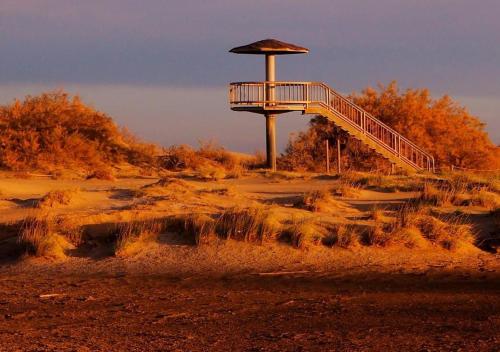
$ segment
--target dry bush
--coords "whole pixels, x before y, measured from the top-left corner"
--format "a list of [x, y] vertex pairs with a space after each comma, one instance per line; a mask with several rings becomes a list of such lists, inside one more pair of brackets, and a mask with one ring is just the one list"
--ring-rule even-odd
[[103, 166], [121, 163], [127, 163], [142, 167], [146, 161], [149, 167], [151, 163], [156, 163], [157, 152], [155, 147], [149, 144], [142, 143], [118, 128], [111, 118], [82, 103], [79, 97], [71, 97], [63, 92], [52, 92], [33, 97], [28, 95], [23, 102], [17, 100], [10, 105], [0, 106], [0, 145], [4, 146], [0, 155], [0, 167], [16, 171], [37, 170], [49, 172], [55, 169], [61, 169], [80, 170], [90, 172]]
[[66, 238], [55, 232], [53, 220], [46, 216], [40, 217], [31, 216], [24, 219], [18, 239], [19, 243], [25, 248], [27, 254], [58, 260], [65, 259], [67, 250], [72, 249], [73, 247]]
[[190, 214], [184, 218], [184, 223], [183, 230], [184, 234], [188, 235], [190, 239], [192, 239], [196, 245], [206, 244], [210, 243], [211, 239], [215, 238], [216, 232], [216, 224], [215, 220], [206, 214]]
[[195, 169], [202, 161], [196, 153], [194, 149], [187, 145], [174, 145], [164, 149], [163, 154], [161, 158], [161, 165], [165, 168], [169, 170], [176, 170]]
[[37, 201], [36, 208], [51, 208], [64, 205], [69, 205], [74, 198], [80, 191], [77, 189], [73, 189], [69, 190], [54, 190], [49, 192]]
[[313, 245], [317, 245], [321, 244], [323, 236], [318, 230], [317, 225], [310, 219], [293, 219], [292, 224], [287, 227], [283, 232], [281, 237], [290, 243], [294, 247], [300, 249], [306, 249]]
[[329, 247], [336, 246], [343, 248], [354, 248], [360, 246], [359, 239], [359, 234], [355, 226], [342, 224], [337, 224], [331, 228], [326, 236], [321, 240], [324, 245]]
[[223, 238], [227, 239], [231, 238], [239, 240], [262, 243], [264, 241], [277, 238], [281, 230], [281, 224], [272, 209], [260, 206], [254, 206], [245, 208], [239, 207], [229, 208], [223, 212], [217, 221], [217, 233]]

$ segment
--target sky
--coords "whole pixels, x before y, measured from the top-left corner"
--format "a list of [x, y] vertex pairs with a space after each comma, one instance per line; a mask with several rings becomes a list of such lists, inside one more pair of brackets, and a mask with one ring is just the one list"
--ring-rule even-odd
[[[142, 138], [164, 145], [185, 143], [195, 145], [201, 140], [215, 140], [228, 148], [243, 152], [252, 152], [265, 149], [264, 119], [260, 115], [230, 111], [227, 101], [227, 84], [232, 81], [264, 80], [264, 58], [260, 56], [229, 54], [228, 49], [266, 38], [274, 38], [309, 48], [310, 54], [279, 57], [277, 63], [277, 80], [323, 81], [338, 91], [348, 93], [396, 79], [403, 89], [428, 87], [436, 98], [447, 93], [487, 124], [486, 129], [495, 143], [500, 144], [500, 0], [222, 0], [0, 0], [0, 104], [10, 103], [13, 99], [59, 89], [81, 96], [86, 103], [108, 114]], [[294, 113], [278, 117], [278, 145], [283, 150], [290, 133], [306, 127], [309, 117]]]

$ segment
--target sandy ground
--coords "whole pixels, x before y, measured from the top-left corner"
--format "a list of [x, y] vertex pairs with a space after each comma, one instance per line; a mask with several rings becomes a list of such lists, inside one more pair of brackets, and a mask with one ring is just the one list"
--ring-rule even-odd
[[[364, 247], [349, 249], [317, 247], [301, 251], [281, 243], [250, 244], [233, 241], [218, 241], [198, 247], [185, 243], [177, 234], [167, 233], [132, 256], [117, 257], [108, 251], [76, 251], [65, 261], [51, 261], [41, 258], [11, 258], [5, 246], [0, 271], [0, 351], [339, 351], [498, 351], [500, 344], [500, 293], [500, 256], [476, 248], [455, 252], [437, 248], [430, 250]], [[44, 178], [20, 179], [5, 177], [0, 179], [0, 247], [11, 242], [14, 235], [10, 226], [33, 212], [37, 200], [51, 190], [80, 189], [71, 204], [50, 209], [53, 215], [68, 217], [98, 234], [100, 225], [132, 220], [145, 215], [152, 216], [222, 208], [245, 202], [275, 204], [285, 216], [306, 213], [292, 207], [295, 200], [306, 191], [330, 187], [336, 181], [322, 178], [281, 180], [258, 177], [210, 182], [186, 179], [192, 190], [175, 197], [166, 194], [139, 200], [132, 193], [157, 180], [151, 179], [123, 179], [116, 181], [53, 180]], [[343, 199], [345, 206], [321, 217], [330, 221], [369, 223], [365, 216], [374, 205], [388, 209], [413, 196], [411, 192], [385, 192], [365, 190], [355, 199]], [[470, 208], [472, 219], [486, 218], [485, 210]]]

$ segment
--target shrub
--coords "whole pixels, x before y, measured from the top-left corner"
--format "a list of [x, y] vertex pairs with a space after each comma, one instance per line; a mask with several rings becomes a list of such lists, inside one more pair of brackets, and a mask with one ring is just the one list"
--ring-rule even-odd
[[27, 96], [23, 102], [16, 100], [13, 104], [0, 106], [0, 143], [3, 147], [0, 152], [0, 167], [12, 170], [43, 170], [49, 172], [55, 169], [81, 169], [90, 172], [105, 165], [115, 164], [124, 162], [142, 167], [145, 162], [149, 164], [155, 162], [157, 153], [156, 149], [153, 145], [142, 143], [119, 129], [110, 117], [83, 104], [78, 97], [71, 97], [63, 92], [44, 93], [35, 97]]

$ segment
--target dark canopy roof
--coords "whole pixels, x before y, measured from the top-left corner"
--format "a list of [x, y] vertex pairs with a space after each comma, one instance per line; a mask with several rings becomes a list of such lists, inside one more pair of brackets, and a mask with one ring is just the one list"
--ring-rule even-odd
[[266, 39], [264, 40], [258, 41], [250, 44], [234, 48], [230, 50], [230, 52], [240, 54], [267, 54], [276, 55], [293, 54], [308, 53], [309, 49], [291, 44], [283, 42], [273, 39]]

